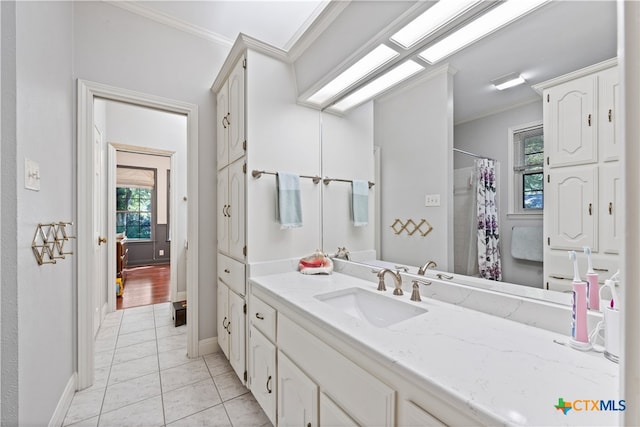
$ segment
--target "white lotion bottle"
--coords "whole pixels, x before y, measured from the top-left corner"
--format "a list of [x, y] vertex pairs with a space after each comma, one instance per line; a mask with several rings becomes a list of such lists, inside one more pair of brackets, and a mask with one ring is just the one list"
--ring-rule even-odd
[[591, 346], [588, 335], [587, 326], [587, 283], [580, 279], [576, 251], [569, 251], [569, 257], [574, 266], [573, 291], [572, 323], [571, 334], [571, 338], [568, 343], [572, 348], [583, 351], [591, 350]]
[[587, 288], [588, 308], [594, 310], [600, 310], [599, 286], [598, 279], [598, 274], [594, 270], [592, 265], [591, 254], [591, 247], [584, 247], [583, 249], [585, 254], [587, 255], [588, 265], [588, 269], [586, 274], [587, 284]]

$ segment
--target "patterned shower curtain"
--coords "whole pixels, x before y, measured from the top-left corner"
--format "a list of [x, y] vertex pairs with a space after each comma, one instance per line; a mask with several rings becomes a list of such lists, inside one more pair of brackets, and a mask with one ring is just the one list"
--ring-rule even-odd
[[499, 228], [498, 223], [499, 215], [496, 198], [497, 193], [496, 186], [496, 174], [495, 161], [487, 159], [476, 159], [475, 163], [477, 178], [477, 231], [478, 263], [480, 276], [486, 279], [501, 281], [501, 265], [499, 249]]

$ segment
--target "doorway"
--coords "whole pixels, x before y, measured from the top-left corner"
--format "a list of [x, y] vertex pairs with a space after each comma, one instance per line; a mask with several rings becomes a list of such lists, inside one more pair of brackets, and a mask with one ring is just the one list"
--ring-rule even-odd
[[[186, 238], [180, 244], [185, 250], [185, 269], [186, 299], [193, 302], [187, 312], [187, 354], [191, 357], [198, 356], [198, 237], [197, 233], [198, 209], [197, 197], [198, 191], [198, 133], [197, 106], [195, 105], [82, 80], [78, 80], [78, 135], [77, 156], [78, 216], [77, 220], [78, 252], [77, 264], [78, 276], [78, 289], [77, 300], [78, 310], [77, 327], [78, 349], [77, 389], [83, 389], [92, 385], [94, 368], [93, 313], [96, 292], [92, 284], [99, 278], [96, 266], [96, 257], [102, 257], [103, 253], [94, 249], [104, 241], [102, 236], [95, 236], [98, 209], [93, 201], [95, 177], [100, 171], [94, 138], [95, 123], [94, 114], [94, 100], [101, 99], [186, 116], [186, 133], [187, 145], [186, 162], [187, 166], [186, 191], [183, 197], [186, 213]], [[115, 238], [106, 239], [106, 254], [115, 254]], [[110, 143], [107, 153], [109, 164], [115, 164], [115, 147]], [[108, 221], [106, 236], [115, 236], [115, 222]], [[115, 277], [115, 263], [108, 262], [108, 273], [105, 277]], [[108, 203], [115, 207], [115, 191], [108, 195]], [[114, 304], [108, 303], [107, 311], [115, 310], [115, 293], [107, 292], [107, 295], [114, 295]], [[178, 245], [174, 238], [173, 245]], [[106, 285], [112, 289], [116, 287]]]

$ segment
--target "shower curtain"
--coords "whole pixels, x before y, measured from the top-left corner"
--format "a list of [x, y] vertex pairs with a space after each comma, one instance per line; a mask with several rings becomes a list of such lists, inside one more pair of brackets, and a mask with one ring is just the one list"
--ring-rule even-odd
[[475, 164], [477, 180], [477, 232], [478, 264], [480, 276], [490, 280], [501, 281], [501, 265], [499, 247], [499, 228], [498, 224], [499, 214], [497, 203], [496, 176], [496, 166], [494, 160], [484, 159], [476, 159]]

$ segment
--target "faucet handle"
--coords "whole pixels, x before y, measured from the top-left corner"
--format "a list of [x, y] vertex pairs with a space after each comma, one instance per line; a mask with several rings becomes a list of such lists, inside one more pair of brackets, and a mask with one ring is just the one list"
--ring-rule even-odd
[[395, 269], [399, 272], [401, 271], [405, 272], [405, 273], [409, 271], [409, 268], [405, 266], [401, 266], [395, 265]]
[[421, 298], [419, 290], [419, 284], [421, 283], [427, 285], [431, 285], [431, 282], [423, 279], [416, 279], [412, 281], [412, 294], [410, 300], [413, 301], [421, 301]]

